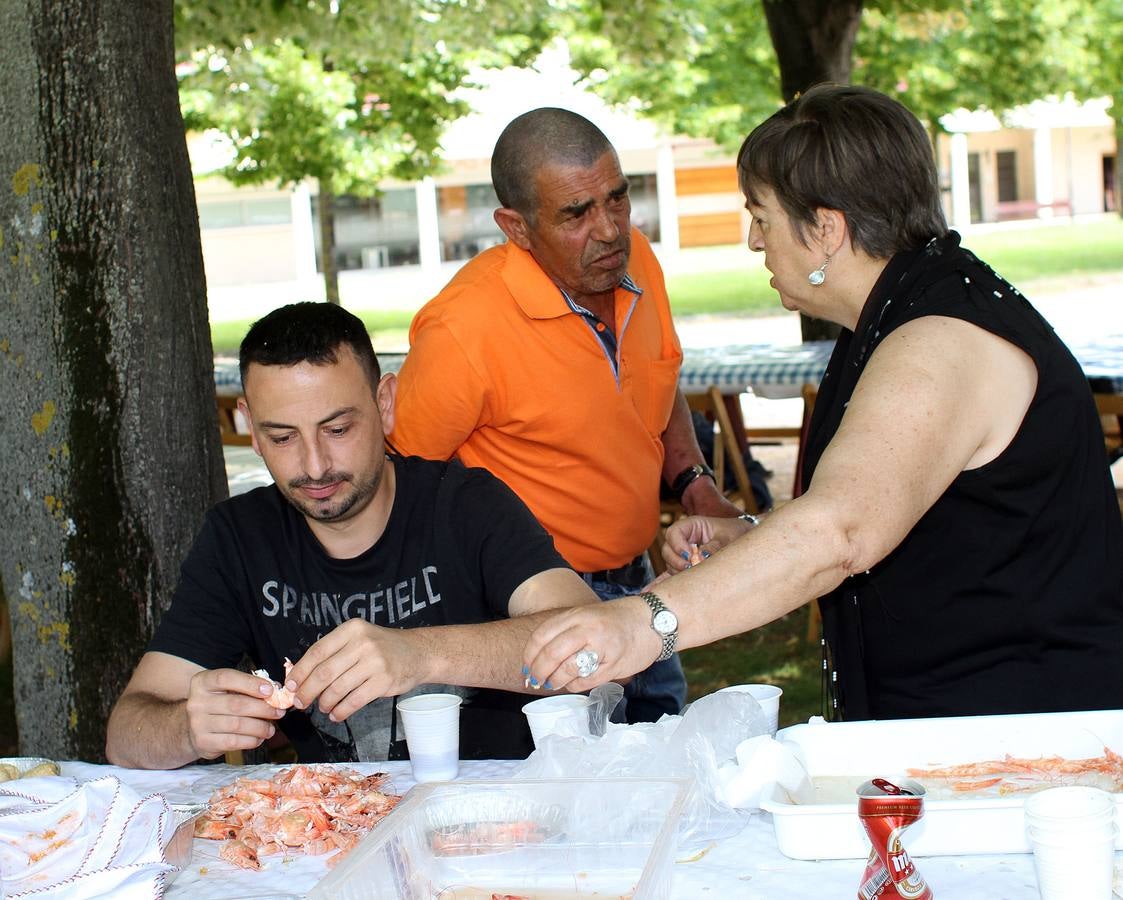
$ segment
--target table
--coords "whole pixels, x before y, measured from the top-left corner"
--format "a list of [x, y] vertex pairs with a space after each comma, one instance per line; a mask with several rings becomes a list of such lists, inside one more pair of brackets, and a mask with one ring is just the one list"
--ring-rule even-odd
[[[714, 845], [699, 860], [678, 862], [674, 868], [672, 896], [676, 900], [745, 897], [815, 897], [853, 900], [864, 860], [800, 861], [785, 858], [778, 850], [769, 813], [759, 813], [751, 817], [741, 832]], [[167, 889], [168, 900], [226, 900], [249, 897], [295, 900], [305, 894], [328, 871], [324, 859], [300, 857], [268, 860], [261, 872], [241, 871], [220, 860], [213, 842], [197, 840], [192, 862]], [[1036, 898], [1038, 894], [1031, 855], [1025, 854], [919, 858], [918, 867], [938, 897]], [[168, 772], [139, 771], [77, 762], [63, 763], [63, 774], [85, 779], [111, 773], [141, 792], [183, 790], [199, 777], [214, 772], [216, 767], [195, 766]], [[518, 761], [470, 761], [461, 763], [462, 778], [506, 778]], [[389, 771], [396, 791], [404, 791], [413, 785], [407, 763], [390, 762], [375, 764], [355, 764], [363, 772]]]
[[[834, 341], [821, 341], [785, 347], [762, 344], [685, 350], [678, 383], [685, 394], [703, 391], [713, 385], [719, 386], [723, 393], [734, 395], [750, 390], [763, 397], [772, 398], [798, 397], [804, 383], [819, 384], [834, 345]], [[237, 359], [219, 356], [215, 360], [214, 373], [217, 394], [226, 396], [237, 395], [242, 391]], [[405, 353], [379, 353], [378, 358], [383, 373], [398, 372], [405, 358]]]

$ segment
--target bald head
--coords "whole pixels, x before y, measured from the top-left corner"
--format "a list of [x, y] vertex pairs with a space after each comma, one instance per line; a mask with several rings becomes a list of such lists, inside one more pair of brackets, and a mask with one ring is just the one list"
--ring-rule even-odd
[[583, 116], [562, 108], [544, 107], [520, 115], [508, 124], [498, 139], [491, 161], [492, 182], [500, 205], [517, 211], [533, 224], [538, 204], [535, 189], [537, 174], [545, 165], [560, 165], [587, 168], [593, 166], [607, 152], [614, 152], [612, 145], [599, 128]]

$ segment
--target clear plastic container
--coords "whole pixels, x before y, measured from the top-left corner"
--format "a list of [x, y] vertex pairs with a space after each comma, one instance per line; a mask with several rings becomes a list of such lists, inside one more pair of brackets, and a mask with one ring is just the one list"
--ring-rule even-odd
[[413, 788], [394, 811], [381, 822], [308, 895], [309, 900], [433, 900], [479, 900], [505, 894], [549, 900], [570, 900], [587, 897], [653, 900], [669, 897], [676, 831], [690, 782], [684, 778], [592, 778], [513, 781], [466, 781], [426, 784]]

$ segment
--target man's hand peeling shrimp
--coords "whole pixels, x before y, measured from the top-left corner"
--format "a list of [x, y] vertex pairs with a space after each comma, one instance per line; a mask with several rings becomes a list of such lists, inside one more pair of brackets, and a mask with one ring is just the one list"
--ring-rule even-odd
[[[610, 681], [621, 681], [650, 665], [660, 653], [661, 645], [657, 635], [650, 627], [650, 610], [639, 597], [626, 597], [604, 603], [569, 609], [550, 617], [533, 632], [524, 651], [524, 659], [531, 679], [573, 692], [583, 692]], [[586, 647], [596, 651], [599, 657], [599, 666], [593, 674], [584, 678], [578, 675], [574, 655]]]
[[190, 745], [199, 758], [213, 759], [230, 750], [255, 748], [275, 733], [274, 721], [282, 717], [285, 712], [269, 705], [267, 698], [273, 694], [272, 684], [254, 675], [232, 669], [201, 670], [191, 677], [185, 705]]
[[315, 643], [291, 669], [284, 686], [295, 694], [294, 706], [304, 710], [316, 702], [321, 711], [334, 721], [343, 721], [373, 700], [406, 692], [425, 680], [425, 652], [416, 646], [425, 636], [410, 630], [385, 629], [360, 619], [351, 619], [334, 629]]

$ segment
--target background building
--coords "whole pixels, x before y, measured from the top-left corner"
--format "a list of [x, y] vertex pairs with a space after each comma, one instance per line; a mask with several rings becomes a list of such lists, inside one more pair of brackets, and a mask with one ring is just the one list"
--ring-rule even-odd
[[[461, 263], [504, 238], [491, 216], [498, 203], [490, 183], [490, 153], [502, 128], [515, 116], [536, 106], [559, 105], [586, 115], [604, 130], [620, 154], [622, 167], [630, 180], [634, 223], [648, 235], [665, 261], [681, 248], [738, 243], [746, 239], [749, 222], [737, 184], [733, 155], [708, 141], [665, 135], [651, 122], [608, 107], [592, 94], [578, 89], [562, 54], [546, 55], [535, 70], [484, 71], [477, 79], [483, 87], [464, 91], [475, 112], [453, 124], [444, 138], [446, 173], [414, 184], [386, 182], [377, 197], [336, 197], [336, 258], [343, 296], [363, 291], [364, 273], [408, 273], [413, 291], [402, 293], [402, 305], [416, 304], [416, 290], [433, 294]], [[949, 221], [956, 227], [1019, 218], [1071, 216], [1114, 209], [1115, 140], [1106, 100], [1079, 104], [1071, 100], [1035, 103], [1012, 112], [1003, 122], [990, 113], [961, 110], [944, 117], [936, 151]], [[270, 284], [274, 304], [322, 297], [317, 199], [306, 185], [294, 189], [236, 188], [210, 172], [222, 166], [222, 149], [201, 134], [190, 140], [207, 278], [212, 301], [226, 289]], [[379, 291], [387, 291], [387, 280], [380, 278]]]

